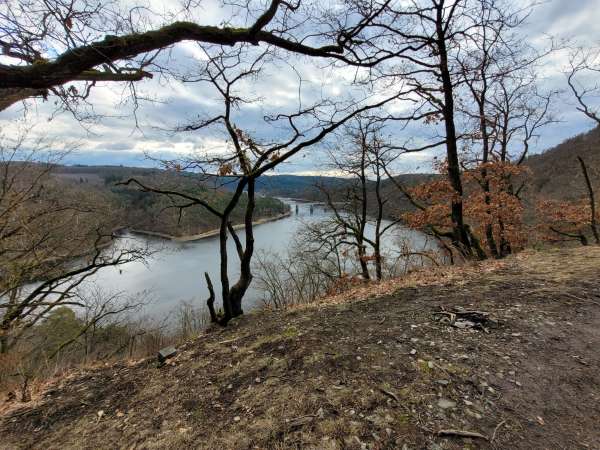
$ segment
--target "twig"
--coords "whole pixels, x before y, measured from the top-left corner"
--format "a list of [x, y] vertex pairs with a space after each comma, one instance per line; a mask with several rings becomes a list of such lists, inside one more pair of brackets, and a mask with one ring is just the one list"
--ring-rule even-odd
[[492, 436], [490, 440], [490, 442], [493, 442], [495, 439], [497, 433], [499, 429], [502, 425], [506, 423], [506, 420], [502, 420], [495, 428]]
[[226, 344], [234, 342], [241, 338], [237, 337], [235, 338], [234, 338], [218, 342], [218, 344]]
[[438, 431], [438, 436], [454, 436], [474, 438], [478, 438], [486, 440], [490, 440], [487, 437], [479, 433], [475, 432], [459, 430], [447, 429], [449, 430], [442, 430]]

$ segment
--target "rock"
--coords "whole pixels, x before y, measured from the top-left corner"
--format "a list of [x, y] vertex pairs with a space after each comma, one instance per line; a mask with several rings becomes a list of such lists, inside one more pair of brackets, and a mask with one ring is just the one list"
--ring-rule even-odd
[[158, 351], [157, 357], [158, 361], [161, 365], [165, 363], [167, 359], [171, 358], [177, 354], [177, 350], [174, 347], [170, 346], [162, 349]]
[[453, 401], [448, 399], [442, 398], [437, 403], [440, 408], [444, 409], [448, 409], [455, 408], [456, 406], [456, 402]]
[[476, 325], [475, 324], [474, 322], [462, 319], [457, 319], [452, 325], [457, 328], [461, 329], [472, 328]]
[[240, 416], [236, 416], [233, 418], [234, 422], [239, 422], [241, 420]]

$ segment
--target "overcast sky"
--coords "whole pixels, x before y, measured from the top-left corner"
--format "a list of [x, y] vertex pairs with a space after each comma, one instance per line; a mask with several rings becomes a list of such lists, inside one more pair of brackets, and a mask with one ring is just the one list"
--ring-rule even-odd
[[[128, 94], [122, 85], [113, 84], [95, 88], [90, 99], [95, 112], [103, 116], [99, 121], [83, 126], [67, 113], [62, 113], [49, 120], [53, 107], [52, 103], [39, 101], [29, 104], [27, 119], [34, 127], [32, 134], [49, 138], [58, 144], [76, 145], [78, 149], [69, 156], [68, 163], [149, 166], [152, 162], [144, 157], [144, 152], [157, 156], [185, 155], [190, 152], [223, 146], [225, 135], [216, 128], [206, 133], [169, 133], [164, 130], [186, 123], [195, 118], [214, 114], [220, 110], [221, 105], [215, 91], [204, 85], [188, 84], [156, 78], [138, 84], [138, 93], [152, 97], [155, 102], [141, 102], [134, 120], [132, 103], [122, 103]], [[301, 57], [289, 56], [270, 63], [259, 77], [240, 86], [240, 94], [261, 99], [258, 103], [245, 107], [235, 115], [235, 119], [239, 126], [253, 134], [264, 137], [277, 131], [264, 122], [263, 115], [298, 109], [299, 95], [304, 105], [317, 98], [350, 98], [355, 94], [350, 86], [353, 72], [347, 69], [333, 69], [324, 62]], [[541, 42], [548, 36], [576, 39], [581, 45], [600, 45], [600, 0], [551, 0], [537, 7], [527, 22], [530, 42]], [[561, 97], [556, 106], [561, 122], [545, 129], [543, 137], [535, 144], [533, 151], [538, 152], [553, 146], [567, 138], [590, 129], [593, 124], [577, 111], [571, 98], [566, 94]], [[329, 173], [324, 163], [325, 153], [322, 146], [307, 151], [279, 169], [279, 173], [295, 173], [302, 174]], [[566, 62], [566, 55], [562, 53], [547, 61], [544, 70], [543, 89], [565, 89], [565, 78], [562, 72]], [[429, 161], [434, 151], [429, 153], [405, 155], [401, 162], [403, 171], [430, 171]], [[228, 13], [211, 0], [205, 2], [198, 23], [218, 25]], [[172, 51], [172, 59], [185, 64], [203, 55], [194, 43], [182, 43]], [[4, 133], [10, 134], [14, 128], [14, 119], [23, 116], [23, 107], [16, 105], [0, 114], [0, 123]], [[421, 135], [423, 130], [412, 127], [402, 131], [404, 140]], [[157, 9], [165, 6], [158, 0], [151, 0]]]

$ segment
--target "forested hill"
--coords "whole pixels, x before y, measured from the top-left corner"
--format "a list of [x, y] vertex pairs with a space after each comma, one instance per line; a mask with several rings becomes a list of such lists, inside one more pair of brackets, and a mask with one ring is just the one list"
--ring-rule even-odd
[[[180, 215], [178, 209], [169, 207], [173, 204], [166, 196], [143, 192], [135, 187], [118, 185], [118, 182], [134, 177], [146, 185], [189, 194], [203, 199], [217, 209], [222, 211], [232, 194], [225, 188], [215, 188], [214, 184], [205, 182], [193, 174], [183, 174], [157, 169], [116, 166], [58, 166], [53, 172], [56, 179], [60, 182], [74, 186], [78, 189], [100, 194], [114, 205], [112, 209], [120, 218], [121, 225], [130, 228], [180, 237], [199, 234], [218, 228], [219, 219], [201, 207], [196, 206], [184, 209]], [[276, 216], [285, 212], [288, 207], [278, 199], [266, 196], [259, 196], [256, 200], [255, 218], [259, 219]], [[246, 200], [244, 196], [231, 215], [234, 224], [242, 223]]]
[[600, 182], [600, 126], [588, 132], [575, 136], [552, 148], [540, 154], [531, 156], [526, 160], [526, 164], [532, 171], [531, 189], [535, 194], [561, 200], [572, 200], [580, 198], [585, 195], [585, 183], [582, 172], [577, 156], [581, 156], [587, 164], [593, 184], [597, 187]]
[[[346, 178], [292, 175], [276, 175], [260, 178], [258, 185], [259, 191], [265, 194], [281, 197], [285, 197], [319, 201], [325, 201], [325, 196], [319, 186], [329, 192], [333, 199], [351, 183], [357, 182]], [[383, 191], [385, 196], [396, 197], [397, 201], [394, 204], [394, 208], [405, 209], [410, 208], [410, 204], [403, 197], [391, 181], [386, 179], [382, 183]], [[437, 175], [416, 173], [398, 175], [397, 180], [406, 186], [413, 186], [430, 180]], [[375, 184], [372, 180], [369, 184], [369, 191], [373, 194]]]

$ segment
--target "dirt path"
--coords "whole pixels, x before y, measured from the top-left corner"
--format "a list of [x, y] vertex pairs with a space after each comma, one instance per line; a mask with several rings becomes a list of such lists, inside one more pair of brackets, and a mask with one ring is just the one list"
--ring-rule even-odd
[[[0, 419], [1, 448], [205, 448], [432, 449], [494, 448], [499, 449], [600, 449], [600, 249], [575, 249], [538, 253], [526, 253], [501, 263], [491, 263], [478, 268], [452, 269], [452, 275], [439, 281], [408, 282], [393, 295], [369, 300], [321, 305], [294, 311], [250, 314], [226, 330], [215, 330], [184, 346], [172, 364], [159, 369], [150, 361], [91, 370], [62, 381], [36, 403], [11, 412]], [[457, 328], [435, 320], [433, 314], [441, 308], [448, 310], [458, 307], [490, 312], [500, 327], [489, 326], [488, 331]], [[482, 437], [438, 435], [443, 430], [477, 433]]]

